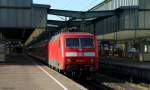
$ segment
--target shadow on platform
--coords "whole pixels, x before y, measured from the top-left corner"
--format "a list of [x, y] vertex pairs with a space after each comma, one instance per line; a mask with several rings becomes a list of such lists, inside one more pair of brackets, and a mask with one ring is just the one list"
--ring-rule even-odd
[[41, 66], [45, 65], [47, 65], [42, 62], [43, 61], [37, 60], [34, 58], [26, 55], [18, 54], [19, 55], [7, 56], [6, 55], [5, 62], [0, 62], [0, 65], [36, 65], [36, 64], [32, 62], [37, 62], [37, 64]]

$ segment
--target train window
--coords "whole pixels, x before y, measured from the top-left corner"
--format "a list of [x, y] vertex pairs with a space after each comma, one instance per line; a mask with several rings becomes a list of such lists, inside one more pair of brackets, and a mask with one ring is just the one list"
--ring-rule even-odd
[[66, 47], [73, 48], [78, 48], [79, 46], [79, 38], [66, 38]]
[[80, 38], [81, 46], [83, 48], [94, 48], [94, 46], [93, 39], [91, 38]]

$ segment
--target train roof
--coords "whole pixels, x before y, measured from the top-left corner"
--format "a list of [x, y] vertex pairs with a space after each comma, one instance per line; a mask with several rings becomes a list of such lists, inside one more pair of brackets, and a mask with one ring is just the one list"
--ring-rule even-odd
[[93, 36], [94, 35], [86, 32], [63, 32], [59, 34], [62, 35], [89, 35]]

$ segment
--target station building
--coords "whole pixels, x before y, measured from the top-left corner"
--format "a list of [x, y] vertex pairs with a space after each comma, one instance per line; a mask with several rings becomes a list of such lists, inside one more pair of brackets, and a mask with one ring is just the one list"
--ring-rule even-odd
[[[33, 4], [33, 0], [0, 0], [0, 48], [4, 48], [0, 50], [0, 56], [3, 56], [2, 59], [4, 56], [4, 55], [11, 52], [16, 45], [17, 44], [13, 44], [19, 42], [23, 44], [34, 31], [39, 31], [38, 33], [43, 32], [41, 31], [45, 30], [47, 23], [47, 9], [51, 8], [50, 7], [49, 5]], [[34, 34], [32, 39], [31, 37], [29, 41], [31, 41], [34, 37]], [[38, 35], [37, 32], [35, 35]], [[7, 49], [4, 49], [5, 48]]]
[[[123, 57], [125, 57], [138, 60], [149, 60], [150, 56], [150, 11], [150, 0], [106, 0], [101, 3], [90, 9], [89, 11], [98, 11], [115, 10], [116, 14], [115, 15], [103, 18], [99, 18], [94, 21], [94, 23], [86, 25], [86, 30], [97, 35], [97, 37], [101, 42], [101, 47], [102, 51], [101, 53], [105, 56], [119, 56], [119, 55], [110, 53], [112, 52], [121, 53], [120, 56]], [[117, 50], [120, 48], [122, 50]]]
[[[106, 0], [101, 3], [90, 9], [89, 11], [106, 11], [111, 10], [115, 12], [115, 15], [108, 16], [104, 17], [100, 17], [93, 20], [92, 23], [86, 23], [85, 28], [86, 31], [97, 35], [98, 40], [100, 41], [101, 53], [102, 56], [120, 57], [123, 58], [130, 58], [134, 60], [142, 60], [140, 61], [146, 60], [144, 61], [149, 60], [150, 56], [150, 4], [149, 6], [150, 2], [149, 0]], [[33, 0], [0, 0], [0, 40], [10, 41], [15, 39], [18, 43], [18, 40], [26, 44], [28, 44], [32, 41], [46, 29], [47, 25], [47, 18], [48, 10], [50, 7], [49, 5], [33, 4]], [[7, 46], [10, 47], [12, 46]]]
[[[47, 8], [48, 10], [50, 6], [47, 5], [33, 4], [33, 0], [0, 0], [0, 30], [2, 37], [6, 39], [19, 39], [28, 38], [28, 35], [26, 38], [25, 32], [30, 33], [36, 29], [42, 29], [46, 27], [47, 23]], [[18, 36], [19, 34], [20, 36], [20, 37]], [[23, 38], [20, 38], [21, 37]]]

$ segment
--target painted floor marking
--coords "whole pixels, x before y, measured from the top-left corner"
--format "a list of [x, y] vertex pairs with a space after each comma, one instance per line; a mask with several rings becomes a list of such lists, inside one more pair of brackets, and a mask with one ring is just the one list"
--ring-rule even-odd
[[52, 79], [65, 90], [68, 90], [68, 88], [67, 88], [56, 79], [45, 70], [35, 62], [33, 62], [36, 66], [37, 64], [37, 67], [43, 71], [46, 75]]

